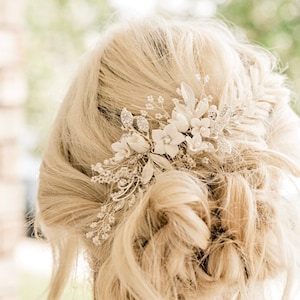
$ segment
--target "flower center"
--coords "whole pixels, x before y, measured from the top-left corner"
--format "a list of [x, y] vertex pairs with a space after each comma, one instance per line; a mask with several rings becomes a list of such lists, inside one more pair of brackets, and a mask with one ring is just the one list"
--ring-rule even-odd
[[171, 138], [168, 136], [166, 136], [166, 138], [165, 136], [163, 140], [164, 144], [169, 144], [171, 142]]

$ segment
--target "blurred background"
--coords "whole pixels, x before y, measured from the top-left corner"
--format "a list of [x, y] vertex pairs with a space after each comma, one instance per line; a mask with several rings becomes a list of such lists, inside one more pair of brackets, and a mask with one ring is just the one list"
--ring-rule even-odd
[[[234, 24], [253, 42], [257, 43], [277, 53], [282, 62], [282, 68], [289, 77], [291, 86], [295, 93], [295, 98], [292, 105], [296, 112], [300, 114], [300, 105], [297, 97], [300, 93], [300, 0], [163, 0], [39, 0], [0, 0], [0, 300], [42, 300], [46, 298], [44, 293], [51, 275], [51, 252], [46, 242], [32, 238], [32, 220], [35, 213], [38, 171], [42, 153], [55, 115], [75, 71], [78, 63], [84, 52], [94, 44], [99, 32], [106, 26], [120, 19], [144, 16], [157, 13], [168, 18], [175, 17], [183, 19], [193, 19], [203, 17], [214, 17], [225, 19]], [[88, 269], [80, 258], [76, 279], [70, 281], [62, 299], [92, 299], [87, 279]]]

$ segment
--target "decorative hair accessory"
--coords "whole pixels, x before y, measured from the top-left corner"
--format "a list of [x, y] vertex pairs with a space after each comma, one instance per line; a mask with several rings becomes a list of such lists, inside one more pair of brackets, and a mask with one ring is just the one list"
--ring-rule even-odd
[[121, 113], [121, 118], [123, 134], [119, 140], [111, 145], [116, 155], [102, 162], [92, 166], [92, 170], [100, 174], [92, 177], [92, 182], [106, 184], [110, 187], [110, 201], [101, 207], [97, 216], [97, 220], [89, 224], [90, 230], [86, 235], [96, 246], [108, 238], [112, 227], [115, 221], [115, 213], [123, 209], [128, 210], [135, 202], [137, 194], [145, 191], [156, 175], [164, 171], [173, 169], [182, 170], [192, 170], [196, 168], [194, 157], [204, 154], [201, 160], [201, 164], [208, 164], [209, 160], [204, 153], [217, 152], [221, 154], [231, 153], [231, 143], [226, 137], [230, 135], [230, 128], [235, 127], [239, 124], [238, 120], [243, 112], [243, 108], [225, 105], [219, 109], [211, 103], [213, 98], [205, 93], [205, 86], [209, 80], [208, 76], [201, 77], [197, 75], [202, 88], [202, 97], [197, 99], [193, 91], [184, 81], [177, 90], [180, 99], [173, 99], [174, 107], [170, 115], [164, 107], [164, 98], [160, 96], [155, 100], [152, 96], [148, 96], [145, 109], [140, 111], [140, 115], [134, 115], [124, 107]]

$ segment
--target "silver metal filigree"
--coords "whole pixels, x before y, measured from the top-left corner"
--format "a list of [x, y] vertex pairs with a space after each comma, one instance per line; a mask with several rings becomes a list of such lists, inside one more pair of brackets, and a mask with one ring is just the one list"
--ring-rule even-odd
[[[89, 231], [85, 234], [95, 245], [99, 245], [108, 238], [115, 223], [116, 213], [121, 210], [126, 211], [135, 204], [138, 193], [143, 193], [155, 179], [155, 174], [174, 169], [183, 169], [194, 170], [197, 166], [194, 157], [200, 157], [203, 165], [209, 164], [209, 160], [205, 154], [211, 152], [216, 152], [222, 155], [231, 154], [232, 146], [228, 138], [231, 129], [239, 124], [239, 119], [243, 112], [243, 108], [225, 105], [219, 108], [212, 104], [213, 97], [204, 93], [201, 98], [197, 99], [191, 87], [183, 82], [177, 90], [178, 98], [172, 99], [174, 107], [170, 114], [164, 107], [165, 100], [161, 95], [155, 100], [153, 96], [148, 96], [145, 108], [140, 111], [140, 115], [134, 115], [124, 107], [120, 114], [123, 133], [120, 139], [111, 145], [115, 155], [101, 163], [92, 166], [92, 170], [99, 174], [92, 177], [92, 182], [108, 185], [110, 192], [109, 198], [106, 204], [100, 207], [97, 217], [89, 226]], [[203, 90], [209, 80], [208, 76], [198, 77]]]

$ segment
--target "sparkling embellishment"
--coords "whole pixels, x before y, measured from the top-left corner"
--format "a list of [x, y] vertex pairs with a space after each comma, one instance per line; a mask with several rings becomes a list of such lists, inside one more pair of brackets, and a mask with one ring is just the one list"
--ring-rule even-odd
[[139, 130], [144, 132], [148, 132], [149, 130], [149, 124], [145, 117], [141, 116], [137, 117], [137, 125]]
[[131, 125], [133, 121], [133, 115], [131, 114], [132, 113], [126, 110], [128, 109], [124, 108], [121, 113], [121, 121], [125, 127], [127, 127]]
[[239, 119], [244, 110], [240, 107], [233, 107], [226, 105], [219, 108], [211, 103], [213, 99], [211, 95], [206, 95], [204, 87], [209, 81], [209, 77], [198, 74], [196, 76], [202, 91], [201, 99], [197, 99], [192, 89], [184, 81], [176, 91], [180, 98], [171, 99], [174, 105], [171, 113], [164, 108], [165, 99], [161, 95], [156, 99], [152, 96], [148, 96], [144, 109], [140, 110], [140, 115], [134, 115], [124, 107], [120, 116], [122, 124], [121, 128], [124, 132], [119, 140], [112, 145], [114, 156], [92, 166], [92, 170], [98, 174], [91, 178], [91, 182], [108, 185], [110, 198], [107, 203], [101, 206], [93, 222], [88, 225], [89, 231], [84, 235], [98, 246], [108, 239], [116, 221], [116, 213], [122, 210], [127, 211], [135, 204], [138, 195], [142, 195], [155, 179], [155, 175], [170, 169], [185, 170], [195, 170], [200, 165], [204, 166], [209, 164], [209, 159], [206, 155], [213, 152], [223, 155], [230, 154], [233, 146], [228, 138], [231, 128], [239, 124]]

